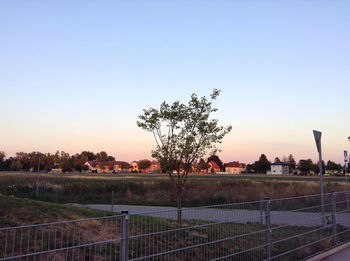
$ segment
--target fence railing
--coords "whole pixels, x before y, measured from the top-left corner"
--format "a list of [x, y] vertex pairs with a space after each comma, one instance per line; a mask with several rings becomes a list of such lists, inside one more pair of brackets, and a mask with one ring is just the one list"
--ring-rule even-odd
[[[5, 228], [0, 228], [0, 260], [140, 260], [300, 260], [321, 252], [350, 240], [350, 220], [349, 197], [348, 192], [325, 193], [321, 203], [321, 195], [313, 195], [275, 199], [266, 198], [258, 201], [190, 208], [164, 210], [134, 214], [125, 211], [118, 215], [105, 217]], [[322, 203], [326, 211], [322, 214]], [[182, 219], [178, 219], [180, 210]]]

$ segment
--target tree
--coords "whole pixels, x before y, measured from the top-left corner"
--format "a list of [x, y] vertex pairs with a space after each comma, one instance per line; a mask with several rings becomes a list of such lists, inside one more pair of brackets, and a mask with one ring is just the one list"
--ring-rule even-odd
[[102, 151], [96, 154], [96, 159], [101, 162], [104, 161], [108, 161], [108, 154], [104, 151]]
[[19, 160], [13, 160], [11, 163], [10, 169], [15, 171], [19, 171], [23, 169], [23, 166], [21, 161]]
[[311, 174], [309, 173], [315, 169], [315, 168], [313, 163], [311, 159], [307, 159], [309, 160], [300, 160], [297, 167], [298, 170], [306, 174]]
[[128, 170], [130, 168], [130, 164], [127, 162], [121, 161], [120, 164], [122, 170]]
[[223, 163], [220, 158], [216, 155], [211, 155], [210, 157], [209, 155], [207, 162], [214, 161], [220, 168], [220, 170], [223, 170]]
[[265, 154], [261, 154], [261, 157], [260, 155], [259, 160], [254, 162], [253, 166], [252, 166], [256, 173], [265, 173], [269, 170], [271, 166], [271, 162], [269, 161], [268, 160]]
[[172, 105], [165, 102], [161, 104], [159, 109], [152, 108], [143, 111], [143, 114], [139, 116], [139, 120], [136, 124], [143, 129], [153, 134], [156, 142], [156, 147], [152, 152], [152, 157], [158, 160], [162, 166], [162, 170], [167, 172], [176, 191], [178, 212], [177, 220], [181, 224], [181, 212], [183, 192], [187, 179], [188, 174], [192, 168], [193, 164], [197, 163], [198, 159], [208, 154], [210, 150], [212, 155], [217, 151], [216, 144], [221, 143], [225, 135], [231, 130], [231, 126], [226, 127], [218, 126], [218, 119], [210, 119], [211, 114], [218, 110], [212, 107], [212, 103], [218, 96], [221, 91], [214, 89], [209, 100], [205, 97], [198, 98], [197, 94], [192, 94], [190, 100], [187, 105], [176, 100]]
[[255, 163], [251, 164], [247, 164], [246, 168], [246, 172], [249, 173], [251, 173], [256, 172], [255, 165]]
[[144, 160], [140, 160], [138, 163], [138, 168], [141, 170], [145, 170], [149, 168], [150, 168], [151, 164], [151, 161], [146, 159], [142, 159]]
[[42, 154], [40, 158], [40, 162], [41, 168], [48, 172], [50, 171], [55, 164], [54, 157], [54, 155], [49, 153], [45, 153], [47, 154]]
[[63, 172], [71, 172], [73, 167], [72, 161], [70, 157], [69, 153], [67, 153], [63, 151], [62, 150], [59, 156], [59, 165]]
[[107, 161], [114, 161], [115, 159], [115, 157], [109, 155], [107, 158]]
[[0, 163], [3, 163], [6, 157], [6, 155], [4, 151], [0, 151]]
[[4, 151], [0, 151], [0, 170], [5, 170], [5, 161], [6, 155]]
[[93, 152], [90, 152], [84, 151], [79, 154], [80, 153], [77, 153], [71, 157], [73, 167], [76, 171], [80, 171], [80, 172], [85, 170], [84, 166], [85, 162], [86, 162], [90, 160], [94, 160], [96, 157]]
[[338, 164], [334, 162], [329, 160], [327, 163], [326, 168], [327, 170], [332, 171], [341, 172], [343, 168], [341, 164]]
[[80, 157], [85, 157], [87, 158], [87, 162], [88, 161], [96, 160], [96, 156], [93, 152], [87, 151], [82, 151], [80, 155], [82, 156]]
[[[13, 158], [21, 163], [21, 170], [29, 170], [30, 168], [30, 160], [31, 156], [27, 153], [23, 152], [17, 152], [15, 158]], [[19, 166], [19, 164], [16, 165]]]
[[210, 167], [210, 164], [206, 162], [202, 157], [199, 161], [198, 166], [199, 170], [201, 171], [205, 170], [203, 171], [207, 171]]
[[38, 172], [39, 157], [40, 155], [40, 170], [44, 169], [43, 168], [43, 154], [39, 152], [32, 152], [30, 153], [29, 154], [29, 163], [30, 169], [31, 169], [36, 172], [37, 170]]
[[[315, 174], [319, 174], [320, 173], [319, 164], [319, 160], [318, 162], [313, 164], [312, 170]], [[326, 166], [324, 161], [322, 159], [322, 163], [323, 175], [325, 172], [325, 168]]]
[[290, 169], [291, 170], [295, 170], [296, 168], [296, 162], [292, 154], [290, 154], [287, 159], [286, 163], [287, 163]]
[[280, 162], [282, 161], [278, 158], [280, 157], [276, 157], [274, 161], [274, 163], [279, 162]]

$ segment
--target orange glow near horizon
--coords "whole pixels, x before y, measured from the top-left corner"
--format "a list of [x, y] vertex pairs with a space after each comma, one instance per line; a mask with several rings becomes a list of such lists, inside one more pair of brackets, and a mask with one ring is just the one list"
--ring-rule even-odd
[[[84, 150], [96, 152], [105, 151], [110, 155], [114, 156], [117, 160], [132, 161], [146, 158], [151, 159], [151, 151], [155, 146], [155, 142], [152, 135], [136, 128], [129, 132], [129, 136], [120, 134], [113, 136], [111, 131], [106, 131], [105, 135], [95, 137], [91, 134], [86, 136], [81, 135], [77, 132], [68, 134], [56, 135], [40, 136], [40, 139], [29, 136], [23, 136], [15, 141], [6, 141], [0, 150], [4, 150], [8, 156], [12, 156], [17, 152], [23, 151], [28, 152], [37, 151], [53, 153], [57, 151], [65, 151], [71, 154], [78, 153]], [[221, 151], [219, 155], [223, 162], [237, 161], [248, 163], [255, 162], [263, 152], [271, 162], [276, 157], [281, 158], [292, 154], [296, 160], [311, 158], [315, 162], [318, 157], [311, 130], [311, 132], [297, 138], [298, 142], [289, 142], [282, 136], [278, 136], [262, 139], [263, 135], [259, 136], [244, 136], [243, 133], [238, 134], [230, 133], [219, 147]], [[323, 157], [325, 161], [331, 160], [342, 163], [343, 157], [343, 151], [346, 144], [339, 142], [335, 142], [339, 139], [325, 136], [322, 143]], [[33, 147], [31, 144], [37, 144]], [[245, 134], [249, 134], [248, 130]]]

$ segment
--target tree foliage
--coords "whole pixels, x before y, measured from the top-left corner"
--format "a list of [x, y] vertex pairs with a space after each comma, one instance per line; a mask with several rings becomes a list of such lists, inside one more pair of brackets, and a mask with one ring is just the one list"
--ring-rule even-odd
[[5, 161], [6, 155], [4, 151], [0, 151], [0, 163], [3, 163]]
[[[48, 172], [54, 167], [58, 166], [64, 171], [82, 171], [87, 169], [84, 167], [84, 163], [89, 160], [93, 160], [97, 159], [97, 155], [100, 158], [105, 158], [109, 160], [114, 157], [108, 155], [106, 156], [105, 152], [102, 152], [95, 154], [93, 152], [85, 151], [80, 152], [82, 153], [77, 153], [71, 156], [69, 153], [62, 151], [60, 152], [58, 151], [54, 154], [49, 153], [33, 152], [28, 153], [24, 152], [17, 152], [14, 157], [11, 157], [5, 160], [5, 153], [3, 154], [0, 153], [0, 170], [31, 171], [37, 171], [38, 167], [39, 159], [40, 154], [40, 170], [44, 170]], [[2, 159], [1, 158], [2, 154], [3, 155]]]
[[214, 155], [210, 155], [208, 158], [207, 162], [213, 161], [219, 166], [222, 171], [223, 169], [223, 163], [219, 157], [220, 156]]
[[261, 154], [258, 161], [255, 161], [250, 167], [257, 173], [265, 173], [269, 170], [271, 166], [271, 162], [269, 161], [268, 160], [265, 154]]
[[276, 157], [274, 160], [274, 163], [280, 162], [282, 161], [278, 158], [280, 157]]
[[207, 171], [210, 167], [210, 164], [206, 162], [202, 157], [199, 161], [198, 166], [199, 170], [203, 171]]
[[298, 170], [307, 174], [311, 174], [309, 173], [315, 169], [314, 164], [311, 159], [307, 159], [309, 160], [300, 160], [297, 167]]
[[287, 163], [290, 169], [291, 170], [295, 170], [296, 168], [296, 162], [292, 154], [290, 154], [287, 159], [286, 163]]
[[96, 160], [101, 161], [99, 162], [108, 161], [108, 154], [104, 151], [102, 151], [96, 154]]
[[332, 171], [336, 171], [338, 172], [342, 171], [343, 168], [341, 164], [338, 164], [334, 162], [329, 160], [327, 163], [326, 168], [327, 170]]
[[151, 164], [151, 161], [146, 159], [142, 160], [141, 159], [138, 163], [138, 168], [141, 170], [145, 170], [149, 168], [150, 168]]
[[193, 93], [187, 105], [179, 101], [169, 104], [166, 101], [161, 104], [159, 109], [152, 108], [144, 110], [142, 115], [140, 115], [137, 124], [140, 128], [152, 133], [156, 142], [156, 147], [152, 152], [152, 157], [156, 159], [160, 162], [163, 171], [167, 172], [171, 180], [175, 186], [178, 199], [178, 207], [181, 208], [181, 203], [183, 190], [186, 183], [188, 174], [194, 164], [201, 158], [206, 155], [209, 151], [213, 154], [218, 151], [216, 145], [222, 142], [225, 135], [231, 130], [231, 126], [225, 127], [219, 125], [217, 119], [210, 119], [212, 113], [218, 110], [212, 107], [212, 103], [218, 96], [221, 91], [214, 89], [208, 100], [205, 96], [200, 98]]

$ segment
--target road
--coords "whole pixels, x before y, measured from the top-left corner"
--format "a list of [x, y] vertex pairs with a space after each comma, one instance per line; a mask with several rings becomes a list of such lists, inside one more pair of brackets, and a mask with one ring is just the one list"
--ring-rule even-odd
[[[265, 213], [258, 210], [234, 209], [227, 209], [211, 207], [205, 207], [201, 208], [182, 208], [182, 216], [183, 220], [199, 220], [215, 222], [254, 223], [265, 221]], [[288, 225], [312, 227], [321, 225], [322, 223], [321, 213], [317, 212], [304, 212], [282, 211], [271, 211], [271, 225]], [[171, 219], [176, 219], [177, 215], [177, 209], [173, 207], [145, 206], [127, 205], [113, 205], [113, 212], [120, 212], [123, 210], [129, 210], [130, 215], [141, 215]], [[337, 223], [346, 227], [350, 228], [350, 213], [337, 213], [336, 215]], [[91, 204], [86, 205], [76, 204], [70, 204], [74, 206], [86, 207], [94, 209], [111, 211], [111, 205]], [[331, 219], [330, 217], [330, 213], [326, 213], [326, 221], [329, 223]]]

